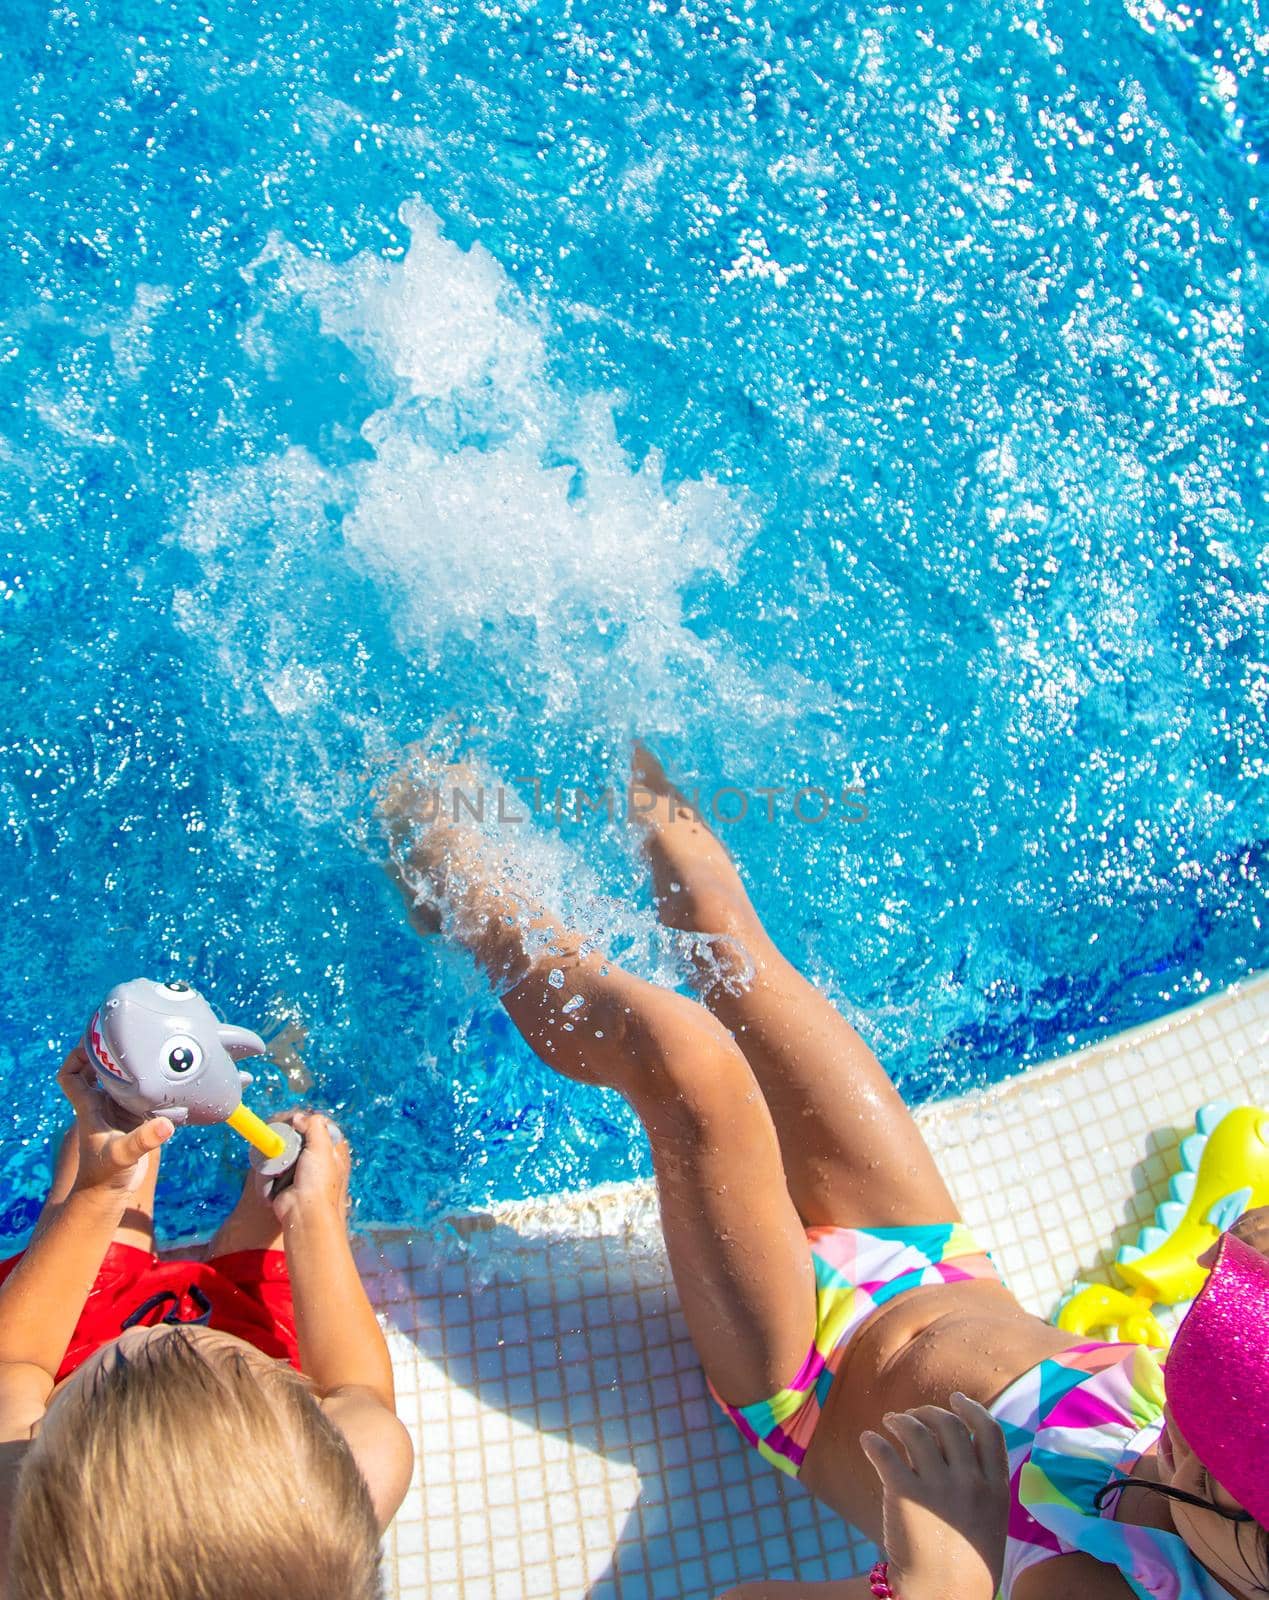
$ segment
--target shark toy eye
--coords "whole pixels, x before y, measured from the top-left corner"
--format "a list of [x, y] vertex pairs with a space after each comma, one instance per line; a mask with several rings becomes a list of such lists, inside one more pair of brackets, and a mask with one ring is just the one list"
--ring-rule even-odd
[[169, 1074], [179, 1077], [183, 1077], [196, 1070], [203, 1060], [203, 1052], [196, 1040], [188, 1037], [174, 1037], [167, 1042], [164, 1064]]

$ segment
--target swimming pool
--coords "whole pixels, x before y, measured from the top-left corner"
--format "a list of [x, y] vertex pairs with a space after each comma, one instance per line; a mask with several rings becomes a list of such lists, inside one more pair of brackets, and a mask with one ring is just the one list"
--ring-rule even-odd
[[[106, 986], [136, 973], [187, 975], [234, 1021], [305, 1029], [304, 1064], [358, 1146], [361, 1217], [415, 1223], [452, 1207], [641, 1173], [643, 1152], [622, 1106], [541, 1072], [458, 957], [414, 941], [377, 866], [369, 794], [403, 740], [430, 731], [552, 791], [619, 783], [628, 736], [643, 731], [685, 780], [753, 799], [728, 833], [775, 935], [864, 1028], [913, 1101], [980, 1082], [1199, 996], [1265, 963], [1265, 553], [1259, 482], [1260, 166], [1266, 131], [1256, 0], [1197, 12], [1148, 0], [1101, 6], [1014, 0], [1006, 6], [334, 3], [288, 8], [127, 0], [44, 9], [20, 0], [5, 20], [0, 92], [13, 113], [3, 161], [3, 643], [8, 690], [0, 751], [8, 909], [2, 939], [5, 1230], [22, 1230], [60, 1111], [47, 1074]], [[567, 907], [648, 973], [678, 970], [619, 820], [552, 818], [549, 804], [531, 832]], [[228, 1135], [181, 1136], [160, 1220], [198, 1227], [232, 1192]], [[867, 809], [793, 812], [798, 787], [862, 787]], [[287, 1086], [268, 1072], [255, 1104], [281, 1103]]]

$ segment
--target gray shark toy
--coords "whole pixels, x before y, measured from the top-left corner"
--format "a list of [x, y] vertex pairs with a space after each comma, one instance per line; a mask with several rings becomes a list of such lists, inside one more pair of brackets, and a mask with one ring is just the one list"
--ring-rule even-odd
[[250, 1030], [221, 1023], [201, 995], [186, 983], [137, 979], [115, 986], [88, 1023], [84, 1042], [101, 1087], [121, 1106], [142, 1119], [162, 1112], [176, 1125], [224, 1122], [240, 1106], [243, 1086], [252, 1080], [236, 1066], [237, 1058], [265, 1053], [265, 1042]]
[[266, 1124], [242, 1103], [242, 1087], [252, 1079], [236, 1065], [240, 1057], [265, 1054], [266, 1044], [254, 1031], [220, 1022], [205, 999], [187, 983], [135, 979], [113, 987], [85, 1029], [84, 1045], [101, 1088], [122, 1108], [140, 1120], [162, 1113], [177, 1125], [227, 1122], [254, 1147], [255, 1165], [280, 1188], [297, 1161], [303, 1143], [299, 1134], [286, 1123]]

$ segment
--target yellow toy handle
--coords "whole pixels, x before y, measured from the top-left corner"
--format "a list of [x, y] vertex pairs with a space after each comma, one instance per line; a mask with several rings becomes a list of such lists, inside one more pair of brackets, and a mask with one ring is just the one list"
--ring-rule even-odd
[[259, 1151], [268, 1160], [280, 1156], [287, 1147], [285, 1139], [272, 1127], [261, 1119], [241, 1102], [236, 1110], [226, 1118], [227, 1124]]
[[1077, 1289], [1061, 1307], [1055, 1324], [1064, 1331], [1087, 1337], [1098, 1333], [1121, 1342], [1140, 1344], [1162, 1349], [1168, 1345], [1168, 1339], [1151, 1311], [1151, 1300], [1138, 1295], [1129, 1295], [1107, 1285], [1091, 1284]]

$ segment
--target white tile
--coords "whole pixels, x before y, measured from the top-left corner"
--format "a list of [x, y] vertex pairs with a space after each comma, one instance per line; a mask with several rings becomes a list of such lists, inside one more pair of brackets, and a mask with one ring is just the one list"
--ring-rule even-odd
[[419, 1520], [408, 1518], [398, 1518], [393, 1528], [397, 1555], [402, 1557], [421, 1553], [424, 1547], [423, 1526]]
[[[446, 1551], [430, 1554], [426, 1562], [426, 1572], [428, 1581], [433, 1584], [451, 1582], [458, 1578], [458, 1551]], [[406, 1567], [407, 1563], [402, 1563], [402, 1569]]]
[[587, 1588], [587, 1567], [581, 1559], [572, 1557], [556, 1562], [558, 1592], [561, 1597], [571, 1595], [582, 1596]]
[[484, 1541], [487, 1535], [487, 1519], [482, 1511], [466, 1513], [460, 1516], [458, 1524], [459, 1542], [464, 1547]]
[[460, 1512], [477, 1510], [484, 1505], [483, 1484], [478, 1480], [458, 1484], [456, 1494], [457, 1504]]
[[521, 1537], [520, 1546], [522, 1558], [525, 1563], [549, 1563], [552, 1555], [552, 1543], [549, 1535], [545, 1529], [541, 1531], [530, 1532]]
[[537, 1498], [527, 1499], [522, 1498], [517, 1506], [520, 1526], [525, 1532], [526, 1537], [538, 1530], [545, 1530], [548, 1518], [548, 1508], [546, 1502]]
[[397, 1567], [398, 1582], [403, 1587], [423, 1587], [428, 1580], [429, 1565], [420, 1554], [399, 1559]]
[[489, 1576], [493, 1563], [491, 1551], [486, 1544], [465, 1546], [459, 1553], [459, 1566], [465, 1582]]
[[521, 1570], [525, 1600], [554, 1600], [557, 1594], [554, 1570], [549, 1564], [524, 1566]]
[[[429, 1552], [457, 1548], [458, 1528], [457, 1518], [447, 1511], [443, 1513], [438, 1511], [435, 1515], [428, 1515], [425, 1526], [421, 1521], [413, 1525], [422, 1541], [425, 1537], [426, 1547]], [[403, 1544], [399, 1547], [402, 1554], [413, 1553], [412, 1549]]]

